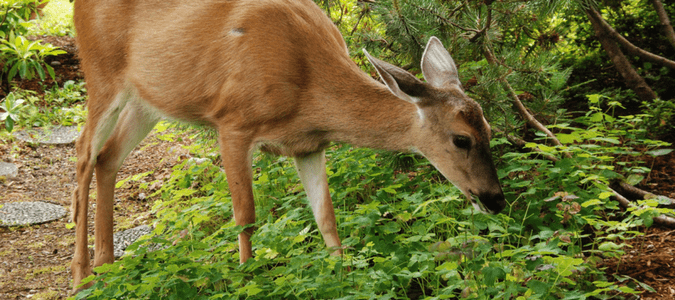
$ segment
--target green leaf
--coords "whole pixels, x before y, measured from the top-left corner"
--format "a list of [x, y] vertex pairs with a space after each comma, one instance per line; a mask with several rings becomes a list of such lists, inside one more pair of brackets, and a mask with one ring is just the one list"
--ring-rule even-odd
[[636, 174], [631, 174], [626, 178], [626, 182], [631, 185], [636, 185], [640, 183], [644, 178], [644, 176]]
[[597, 112], [593, 114], [592, 114], [589, 120], [592, 122], [599, 122], [603, 121], [604, 117], [605, 114], [601, 112]]
[[481, 272], [484, 274], [485, 278], [485, 284], [488, 286], [493, 286], [497, 279], [503, 280], [506, 276], [506, 272], [501, 268], [495, 267], [484, 267]]
[[620, 245], [615, 244], [617, 243], [611, 242], [603, 242], [603, 243], [599, 245], [598, 249], [602, 251], [614, 251], [619, 250], [623, 247]]
[[581, 141], [581, 140], [577, 135], [573, 134], [568, 134], [560, 133], [556, 135], [560, 142], [564, 144], [571, 144], [575, 142], [576, 141]]
[[45, 79], [45, 72], [43, 68], [40, 63], [35, 63], [34, 66], [37, 71], [38, 75], [39, 75], [40, 79], [44, 81]]
[[7, 117], [5, 120], [5, 126], [8, 132], [12, 132], [14, 124], [14, 122], [12, 118], [11, 117]]
[[643, 214], [639, 216], [642, 218], [642, 219], [645, 226], [649, 228], [650, 227], [653, 225], [653, 217], [649, 214]]
[[50, 66], [49, 65], [45, 65], [45, 67], [47, 70], [50, 76], [53, 80], [57, 80], [55, 78], [55, 73], [54, 69]]
[[645, 152], [648, 154], [652, 156], [661, 156], [666, 155], [672, 152], [674, 150], [672, 149], [655, 149], [657, 150], [652, 150]]
[[531, 280], [526, 284], [528, 288], [529, 288], [534, 292], [539, 295], [542, 295], [547, 294], [548, 290], [550, 289], [551, 285], [550, 283], [546, 283], [535, 279], [536, 280]]
[[589, 100], [590, 103], [597, 103], [599, 102], [602, 95], [597, 94], [593, 94], [591, 95], [586, 95], [586, 96]]
[[603, 203], [599, 200], [597, 199], [594, 199], [586, 201], [581, 204], [582, 207], [588, 207], [594, 205], [602, 204]]
[[26, 61], [23, 61], [19, 62], [19, 76], [23, 79], [31, 79], [28, 75], [28, 67]]
[[18, 71], [19, 64], [14, 64], [10, 70], [8, 74], [8, 81], [11, 81], [16, 75]]

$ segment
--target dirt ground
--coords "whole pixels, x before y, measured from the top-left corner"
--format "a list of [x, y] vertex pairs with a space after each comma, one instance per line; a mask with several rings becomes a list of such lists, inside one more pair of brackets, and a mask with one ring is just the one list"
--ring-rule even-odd
[[[70, 291], [71, 277], [69, 265], [74, 250], [75, 231], [66, 227], [70, 221], [69, 216], [54, 222], [26, 227], [0, 228], [0, 299], [65, 299]], [[23, 201], [47, 201], [69, 207], [71, 194], [75, 180], [75, 154], [74, 145], [49, 146], [33, 145], [16, 140], [6, 144], [0, 144], [0, 161], [11, 162], [18, 165], [20, 174], [15, 178], [0, 180], [0, 203]], [[640, 299], [675, 299], [675, 230], [656, 225], [651, 228], [641, 228], [644, 236], [628, 242], [631, 246], [623, 257], [603, 262], [609, 274], [627, 275], [651, 286], [657, 292], [651, 293], [647, 292], [640, 295]], [[153, 169], [155, 174], [143, 180], [150, 181], [167, 177], [177, 159], [185, 157], [185, 152], [175, 143], [164, 142], [151, 135], [128, 157], [118, 176], [118, 180]], [[139, 197], [138, 183], [126, 185], [116, 190], [115, 219], [115, 230], [119, 231], [143, 224], [150, 224], [152, 218], [150, 211], [152, 203]], [[647, 162], [654, 168], [641, 187], [654, 193], [675, 198], [675, 153]], [[42, 38], [70, 52], [53, 60], [60, 61], [55, 67], [59, 83], [81, 77], [76, 57], [74, 42], [69, 38]], [[90, 217], [89, 232], [94, 232], [92, 219], [95, 203], [94, 198], [90, 202]], [[24, 88], [38, 89], [40, 85], [34, 82], [23, 82], [19, 85]]]

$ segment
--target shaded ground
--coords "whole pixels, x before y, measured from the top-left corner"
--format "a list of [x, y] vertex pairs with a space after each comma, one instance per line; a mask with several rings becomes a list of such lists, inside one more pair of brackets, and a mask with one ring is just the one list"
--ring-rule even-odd
[[[0, 299], [65, 299], [71, 287], [70, 263], [74, 247], [74, 230], [65, 227], [70, 221], [68, 217], [51, 223], [27, 227], [11, 228], [0, 228]], [[19, 166], [19, 174], [15, 179], [0, 180], [0, 203], [20, 201], [47, 201], [69, 207], [71, 192], [75, 182], [74, 161], [75, 153], [73, 145], [54, 146], [35, 146], [15, 140], [7, 144], [0, 144], [0, 161], [13, 162]], [[675, 299], [675, 230], [655, 226], [649, 229], [641, 228], [646, 236], [627, 242], [632, 246], [621, 259], [604, 261], [608, 274], [626, 275], [652, 286], [657, 292], [641, 294], [642, 299]], [[118, 181], [134, 174], [155, 170], [154, 174], [144, 179], [148, 182], [167, 177], [177, 159], [186, 153], [175, 143], [164, 142], [151, 136], [144, 141], [127, 159], [118, 176]], [[119, 231], [151, 222], [150, 208], [152, 204], [146, 200], [140, 200], [138, 183], [129, 183], [116, 191], [115, 220], [115, 230]], [[647, 161], [654, 168], [641, 187], [649, 191], [675, 198], [675, 152], [668, 155]], [[73, 40], [68, 38], [49, 38], [49, 41], [69, 51], [69, 54], [55, 58], [59, 63], [55, 66], [58, 82], [80, 78]], [[93, 213], [96, 202], [92, 199], [90, 203], [90, 219], [89, 232], [93, 232]], [[39, 90], [39, 83], [33, 82], [20, 82], [21, 87]]]

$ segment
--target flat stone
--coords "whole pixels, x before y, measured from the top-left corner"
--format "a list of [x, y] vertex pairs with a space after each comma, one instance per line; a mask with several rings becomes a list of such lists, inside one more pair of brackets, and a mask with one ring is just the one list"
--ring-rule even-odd
[[136, 227], [113, 234], [114, 254], [115, 258], [119, 258], [123, 256], [126, 248], [142, 236], [148, 234], [152, 232], [152, 227], [145, 225], [140, 226]]
[[0, 203], [0, 227], [6, 227], [28, 225], [41, 224], [59, 219], [65, 216], [67, 212], [66, 208], [62, 207], [62, 206], [49, 203], [36, 201], [37, 202], [22, 202]]
[[12, 163], [0, 162], [0, 176], [13, 177], [17, 176], [18, 172], [18, 168], [13, 164]]
[[80, 134], [78, 130], [77, 126], [57, 126], [48, 129], [36, 128], [28, 130], [15, 132], [13, 136], [23, 141], [32, 143], [53, 144], [70, 144], [74, 142]]

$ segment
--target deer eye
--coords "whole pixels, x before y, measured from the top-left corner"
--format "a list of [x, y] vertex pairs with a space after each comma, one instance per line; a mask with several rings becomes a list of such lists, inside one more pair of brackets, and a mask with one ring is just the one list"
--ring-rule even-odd
[[461, 149], [468, 150], [471, 148], [471, 139], [467, 136], [460, 135], [456, 135], [453, 139], [453, 144], [454, 142], [455, 146]]

